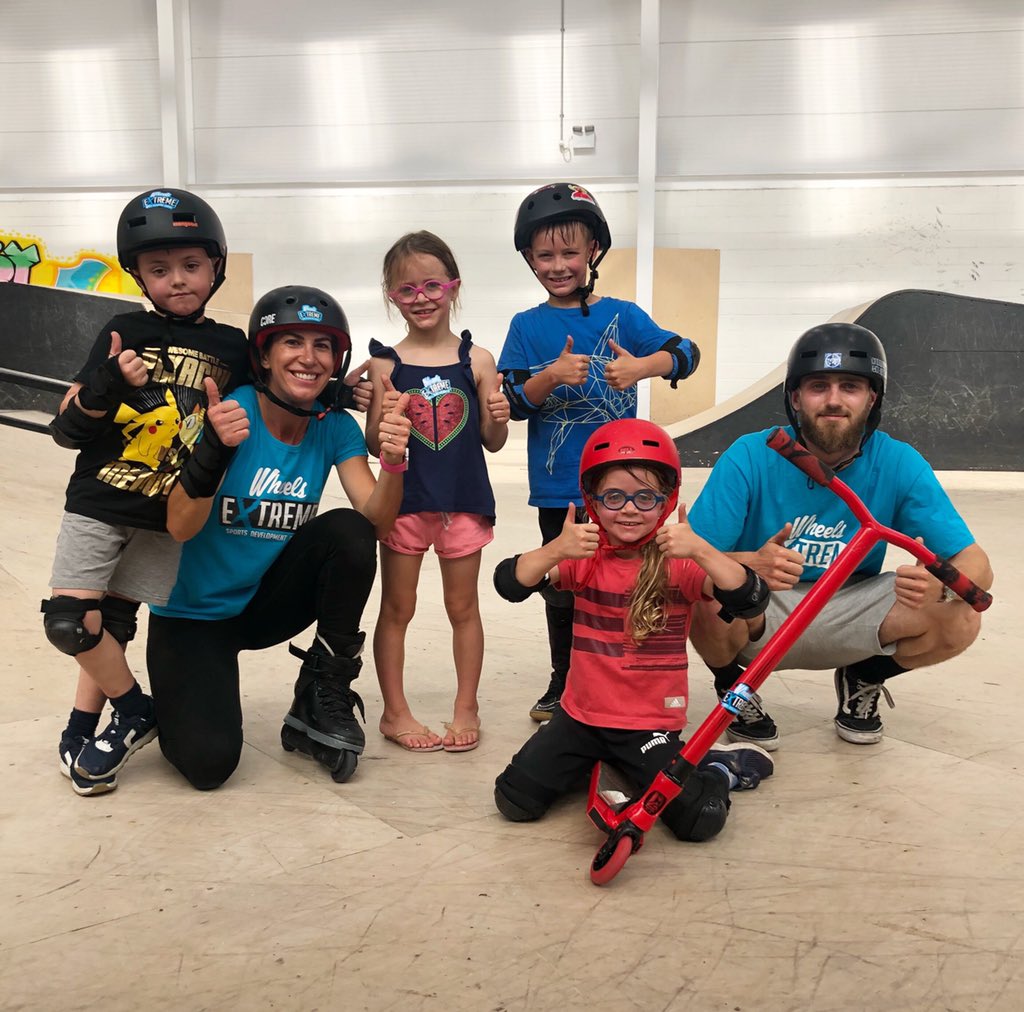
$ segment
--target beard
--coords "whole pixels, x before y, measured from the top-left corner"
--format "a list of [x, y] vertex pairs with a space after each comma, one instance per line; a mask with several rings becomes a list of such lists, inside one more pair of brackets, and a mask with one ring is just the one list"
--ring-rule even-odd
[[846, 418], [818, 421], [801, 411], [797, 412], [800, 428], [800, 438], [805, 440], [828, 455], [840, 454], [852, 456], [858, 453], [872, 406], [869, 404], [858, 414]]

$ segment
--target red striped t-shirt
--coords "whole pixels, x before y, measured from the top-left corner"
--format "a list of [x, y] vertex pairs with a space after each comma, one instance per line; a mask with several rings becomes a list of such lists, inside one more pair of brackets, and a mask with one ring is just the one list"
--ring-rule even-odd
[[[702, 589], [707, 573], [692, 560], [669, 560], [669, 613], [666, 628], [635, 644], [627, 629], [630, 595], [641, 566], [641, 558], [625, 559], [603, 551], [598, 560], [568, 560], [558, 563], [558, 589], [574, 591], [575, 599], [572, 652], [566, 687], [560, 705], [571, 717], [593, 726], [632, 729], [680, 730], [685, 726], [688, 690], [686, 642], [691, 618], [690, 603], [705, 599]], [[580, 574], [587, 578], [587, 586], [578, 587]]]

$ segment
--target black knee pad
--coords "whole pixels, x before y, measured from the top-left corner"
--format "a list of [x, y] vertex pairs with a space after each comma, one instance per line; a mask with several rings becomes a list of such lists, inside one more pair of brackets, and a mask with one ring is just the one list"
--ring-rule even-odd
[[724, 828], [730, 805], [728, 780], [717, 770], [697, 770], [690, 775], [681, 794], [668, 805], [662, 815], [662, 820], [678, 839], [694, 842], [700, 842], [713, 838]]
[[101, 642], [103, 635], [102, 627], [98, 634], [89, 632], [84, 623], [84, 618], [88, 611], [100, 610], [101, 606], [99, 600], [78, 598], [66, 595], [60, 595], [41, 602], [41, 611], [44, 615], [44, 630], [48, 640], [61, 652], [70, 656], [75, 656], [93, 649]]
[[553, 793], [524, 774], [513, 766], [509, 765], [503, 773], [496, 779], [494, 796], [496, 806], [500, 813], [511, 821], [519, 822], [534, 821], [544, 815], [553, 799]]
[[137, 613], [140, 606], [139, 602], [107, 596], [100, 603], [103, 628], [124, 647], [135, 637], [137, 630]]

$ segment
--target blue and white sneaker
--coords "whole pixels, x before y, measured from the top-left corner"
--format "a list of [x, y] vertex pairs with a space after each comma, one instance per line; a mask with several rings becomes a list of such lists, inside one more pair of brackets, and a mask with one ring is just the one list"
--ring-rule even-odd
[[111, 723], [98, 735], [87, 742], [76, 759], [73, 770], [88, 781], [100, 781], [118, 772], [133, 752], [156, 738], [158, 733], [151, 701], [149, 715], [130, 717], [113, 710]]
[[117, 788], [116, 773], [97, 780], [90, 780], [80, 775], [74, 768], [76, 759], [90, 739], [83, 735], [73, 735], [66, 730], [62, 734], [59, 749], [60, 770], [63, 775], [69, 778], [76, 793], [82, 796], [109, 793]]
[[699, 765], [702, 770], [713, 764], [724, 767], [736, 778], [737, 782], [731, 789], [738, 790], [756, 789], [761, 781], [773, 775], [774, 769], [773, 759], [764, 748], [748, 743], [717, 744], [711, 748]]

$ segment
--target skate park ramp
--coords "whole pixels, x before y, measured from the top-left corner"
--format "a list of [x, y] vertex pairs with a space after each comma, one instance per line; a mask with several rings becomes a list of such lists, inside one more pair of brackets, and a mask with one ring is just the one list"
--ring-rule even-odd
[[[54, 414], [72, 376], [83, 365], [96, 337], [113, 316], [146, 307], [141, 295], [117, 297], [93, 292], [11, 282], [0, 282], [0, 423], [34, 431], [46, 431], [35, 413]], [[252, 304], [252, 254], [241, 253], [228, 256], [228, 278], [207, 306], [206, 315], [223, 323], [246, 329]]]
[[[888, 381], [881, 426], [890, 435], [914, 445], [937, 470], [1020, 470], [1024, 452], [1024, 407], [1019, 399], [1024, 379], [1024, 305], [923, 290], [900, 290], [838, 315], [832, 320], [858, 323], [876, 333], [887, 351]], [[738, 436], [785, 422], [783, 391], [784, 363], [742, 393], [669, 429], [678, 445], [683, 467], [710, 467]]]
[[[0, 368], [55, 380], [68, 381], [85, 360], [95, 336], [113, 316], [139, 308], [141, 300], [106, 296], [26, 284], [0, 283]], [[61, 394], [6, 381], [0, 383], [0, 412], [23, 411], [41, 411], [52, 415], [60, 404]]]

